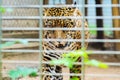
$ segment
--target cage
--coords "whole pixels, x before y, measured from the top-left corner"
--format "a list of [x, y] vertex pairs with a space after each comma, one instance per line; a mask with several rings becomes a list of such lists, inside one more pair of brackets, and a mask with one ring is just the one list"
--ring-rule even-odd
[[[119, 80], [120, 76], [120, 45], [119, 47], [120, 41], [119, 31], [120, 29], [120, 0], [0, 0], [0, 8], [4, 7], [6, 11], [3, 13], [0, 12], [0, 56], [1, 54], [0, 61], [0, 71], [1, 71], [0, 75], [0, 79], [3, 80], [10, 80], [8, 72], [17, 68], [20, 67], [34, 68], [38, 70], [37, 75], [38, 73], [37, 77], [27, 77], [24, 79], [20, 77], [22, 77], [21, 75], [18, 79], [20, 80], [70, 80], [71, 76], [75, 76], [79, 76], [81, 78], [77, 80], [107, 80], [105, 79], [114, 80]], [[77, 42], [81, 43], [81, 47], [85, 47], [86, 43], [88, 43], [88, 47], [86, 51], [89, 51], [93, 53], [89, 55], [90, 59], [96, 59], [105, 62], [110, 67], [107, 69], [100, 69], [95, 67], [87, 66], [85, 65], [84, 61], [84, 57], [82, 57], [80, 62], [76, 63], [74, 63], [80, 65], [79, 68], [82, 71], [79, 73], [70, 72], [70, 69], [62, 65], [62, 69], [60, 69], [59, 73], [55, 73], [55, 69], [53, 69], [51, 73], [43, 73], [43, 69], [49, 67], [43, 66], [41, 65], [46, 64], [50, 64], [49, 60], [44, 62], [42, 52], [50, 52], [51, 54], [56, 52], [60, 54], [61, 53], [66, 53], [70, 51], [69, 48], [67, 52], [67, 50], [63, 48], [59, 48], [55, 49], [49, 51], [48, 49], [45, 50], [43, 46], [43, 41], [44, 41], [48, 42], [47, 45], [55, 45], [51, 43], [52, 41], [55, 43], [54, 41], [63, 42]], [[80, 11], [81, 12], [80, 16], [55, 16], [51, 12], [50, 16], [47, 12], [50, 12], [50, 9], [67, 8], [67, 10], [70, 6], [70, 9], [76, 9]], [[77, 31], [81, 32], [80, 37], [81, 35], [81, 38], [75, 39], [68, 38], [66, 39], [63, 35], [59, 36], [63, 38], [58, 37], [57, 32], [58, 32], [62, 32], [58, 34], [64, 33], [60, 30], [67, 31], [73, 31], [71, 32]], [[70, 26], [64, 28], [61, 20], [72, 20], [74, 25], [72, 29]], [[47, 38], [42, 36], [45, 34], [45, 31], [51, 31], [56, 32], [51, 35], [57, 35], [52, 38]], [[81, 26], [80, 28], [76, 28], [74, 24], [80, 23], [81, 21]], [[59, 79], [57, 78], [51, 78], [52, 75], [57, 77], [61, 77], [62, 76], [63, 77]], [[90, 36], [86, 38], [86, 31], [88, 31], [91, 33], [87, 33], [87, 36]], [[65, 13], [69, 14], [70, 13], [65, 10], [64, 9]], [[56, 21], [54, 27], [53, 24], [54, 20]], [[43, 79], [44, 75], [48, 76], [44, 79]], [[62, 22], [68, 25], [66, 21], [64, 22], [65, 21]], [[76, 79], [76, 77], [75, 77], [71, 80], [76, 80]], [[88, 24], [88, 27], [86, 28], [86, 24]], [[60, 45], [59, 47], [65, 47], [61, 45]], [[57, 25], [59, 24], [59, 21], [61, 25]], [[86, 19], [86, 23], [85, 25], [85, 21]], [[50, 27], [52, 24], [52, 28]], [[56, 55], [51, 55], [54, 56]]]

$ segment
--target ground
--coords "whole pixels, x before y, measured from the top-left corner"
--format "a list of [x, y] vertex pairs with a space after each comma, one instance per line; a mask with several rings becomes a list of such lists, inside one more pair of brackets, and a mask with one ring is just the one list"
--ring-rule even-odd
[[[10, 64], [6, 63], [3, 63], [3, 73], [8, 72], [8, 70], [13, 69], [17, 66], [26, 66], [35, 67], [39, 66], [37, 64], [39, 61], [39, 54], [37, 53], [2, 53], [4, 54], [3, 56], [3, 60], [7, 60], [7, 61], [11, 60], [20, 62], [21, 61], [23, 60], [24, 63], [19, 63], [13, 64], [15, 63]], [[120, 66], [112, 66], [107, 69], [101, 69], [93, 67], [89, 67], [91, 66], [85, 68], [85, 80], [120, 80], [120, 77], [117, 76], [120, 75]], [[102, 55], [96, 54], [98, 55], [91, 55], [90, 58], [93, 59], [93, 58], [101, 61], [108, 62], [112, 62], [119, 63], [120, 61], [120, 59], [116, 58], [116, 56], [112, 54], [113, 55], [101, 54]], [[29, 46], [25, 45], [17, 44], [13, 46], [7, 48], [12, 49], [28, 49], [28, 48], [33, 50], [38, 49], [39, 44], [37, 43], [30, 43]], [[27, 79], [28, 80], [39, 80], [38, 78], [34, 78], [30, 79], [27, 78]], [[87, 49], [92, 50], [97, 50], [90, 47]], [[104, 76], [94, 76], [98, 74], [100, 74], [104, 75]], [[89, 76], [86, 76], [89, 74], [96, 74], [92, 76], [93, 75]], [[3, 76], [8, 76], [5, 74], [3, 74]], [[24, 62], [26, 61], [29, 61], [29, 63]], [[105, 76], [104, 74], [107, 74], [105, 75], [110, 74], [107, 76]], [[34, 60], [35, 61], [34, 64], [30, 64], [33, 63]], [[8, 79], [3, 79], [6, 80], [10, 80]], [[19, 79], [22, 80], [27, 80], [23, 79]], [[32, 49], [31, 47], [32, 45]], [[5, 49], [7, 49], [6, 47]], [[112, 77], [113, 76], [115, 77]]]
[[[94, 74], [108, 74], [112, 75], [113, 74], [120, 75], [120, 67], [110, 67], [107, 69], [101, 69], [93, 67], [86, 67], [85, 72], [87, 74], [91, 73]], [[4, 60], [18, 60], [18, 61], [22, 60], [26, 61], [30, 61], [34, 60], [35, 61], [39, 60], [38, 55], [38, 53], [33, 53], [25, 54], [27, 53], [24, 53], [20, 54], [16, 54], [11, 56], [11, 55], [4, 56], [3, 59]], [[105, 56], [101, 55], [98, 56], [97, 54], [97, 58], [94, 54], [94, 56], [91, 56], [91, 58], [95, 58], [99, 60], [110, 62], [112, 61], [113, 62], [118, 62], [118, 61], [114, 56], [114, 55], [109, 56], [107, 55], [103, 55]], [[93, 76], [95, 77], [91, 76], [87, 77], [89, 76], [84, 77], [87, 78], [84, 80], [120, 80], [120, 77], [110, 77], [112, 76], [104, 77], [106, 76], [99, 77]], [[3, 72], [7, 71], [8, 69], [13, 68], [16, 66], [21, 66], [19, 65], [26, 66], [26, 65], [29, 66], [36, 67], [37, 66], [36, 62], [35, 64], [17, 64], [13, 66], [13, 64], [3, 64], [3, 69], [4, 71]], [[33, 78], [31, 79], [26, 79], [29, 80], [40, 80], [37, 78]], [[19, 79], [22, 80], [27, 80], [25, 79]]]

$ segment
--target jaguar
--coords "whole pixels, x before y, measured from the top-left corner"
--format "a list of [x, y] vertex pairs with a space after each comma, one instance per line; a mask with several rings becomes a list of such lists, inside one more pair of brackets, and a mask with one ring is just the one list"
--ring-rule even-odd
[[[84, 28], [88, 28], [88, 24], [86, 20], [83, 20], [82, 22], [82, 18], [78, 18], [77, 17], [81, 17], [82, 15], [80, 11], [77, 7], [73, 7], [67, 6], [69, 7], [52, 7], [44, 9], [44, 14], [43, 14], [45, 18], [44, 17], [43, 24], [44, 28], [47, 28], [51, 30], [44, 30], [43, 33], [43, 39], [47, 39], [46, 40], [42, 42], [43, 46], [43, 51], [44, 49], [43, 56], [43, 61], [50, 61], [54, 59], [60, 59], [62, 54], [65, 52], [63, 51], [72, 51], [77, 50], [82, 48], [82, 46], [81, 41], [74, 41], [76, 39], [81, 39], [82, 37], [81, 38], [82, 31], [78, 29], [82, 29], [83, 24], [84, 26]], [[44, 64], [43, 67], [43, 73], [47, 73], [42, 76], [42, 79], [45, 80], [63, 80], [63, 76], [61, 75], [56, 75], [54, 74], [61, 73], [62, 73], [62, 66], [54, 65], [55, 66], [48, 64]], [[81, 73], [81, 65], [74, 65], [74, 68], [72, 69], [70, 69], [70, 73], [76, 73], [77, 70], [77, 73]], [[88, 39], [89, 37], [89, 32], [88, 30], [84, 30], [85, 39]], [[84, 46], [87, 47], [88, 43], [86, 41]], [[81, 80], [81, 77], [77, 76], [79, 79], [80, 80]], [[76, 18], [69, 18], [71, 17], [76, 17]], [[82, 59], [77, 60], [80, 62], [81, 60]], [[53, 74], [53, 75], [49, 75], [49, 74]], [[73, 77], [75, 76], [71, 76], [69, 77]], [[63, 5], [58, 5], [61, 6]], [[70, 41], [71, 39], [72, 41]], [[55, 40], [56, 39], [58, 40]], [[61, 51], [63, 52], [60, 52]]]

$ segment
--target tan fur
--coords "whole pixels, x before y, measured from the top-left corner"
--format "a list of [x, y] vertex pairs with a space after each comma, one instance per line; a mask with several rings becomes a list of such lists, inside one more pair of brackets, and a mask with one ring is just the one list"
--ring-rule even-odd
[[[82, 26], [82, 19], [44, 19], [43, 23], [45, 28], [68, 28], [68, 30], [69, 31], [59, 30], [51, 30], [53, 31], [48, 30], [44, 31], [43, 34], [43, 38], [47, 39], [81, 39], [81, 31], [79, 30], [75, 31], [71, 30], [69, 30], [69, 28], [81, 28]], [[80, 49], [81, 47], [81, 42], [76, 42], [73, 40], [73, 42], [62, 41], [58, 42], [60, 41], [51, 41], [45, 42], [44, 40], [43, 45], [44, 50], [67, 50], [71, 51]], [[67, 7], [63, 7], [61, 8], [48, 8], [44, 10], [44, 16], [49, 17], [60, 17], [64, 16], [63, 17], [67, 16], [67, 17], [69, 16], [78, 17], [82, 16], [81, 12], [78, 10], [80, 9]], [[54, 58], [59, 59], [61, 57], [61, 53], [57, 52], [53, 52], [49, 53], [45, 52], [44, 54], [43, 52], [43, 56], [45, 61], [49, 61]], [[81, 73], [81, 69], [79, 68], [82, 66], [74, 66], [76, 67], [69, 72], [72, 72], [73, 73], [76, 69], [78, 73]], [[85, 39], [88, 39], [89, 37], [89, 31], [87, 30], [84, 31], [85, 35]], [[50, 76], [48, 78], [48, 75], [44, 75], [44, 80], [53, 80], [52, 79], [54, 76], [55, 78], [55, 75], [51, 77], [52, 78], [50, 79]], [[43, 72], [46, 72], [51, 73], [48, 66], [47, 69], [45, 64], [44, 67], [45, 68]], [[84, 21], [84, 25], [86, 29], [88, 26], [86, 21]], [[50, 66], [49, 64], [50, 67], [58, 69], [57, 68], [56, 66]], [[53, 78], [56, 80], [62, 80], [62, 78], [60, 79]], [[87, 47], [87, 42], [85, 42], [85, 47]], [[53, 54], [55, 57], [49, 55]], [[50, 58], [51, 59], [47, 59], [46, 56]], [[59, 71], [60, 73], [61, 71], [61, 67]], [[61, 77], [63, 76], [59, 76], [57, 77]], [[60, 43], [61, 45], [59, 45]], [[62, 47], [60, 46], [62, 45]], [[80, 80], [80, 77], [79, 78]]]

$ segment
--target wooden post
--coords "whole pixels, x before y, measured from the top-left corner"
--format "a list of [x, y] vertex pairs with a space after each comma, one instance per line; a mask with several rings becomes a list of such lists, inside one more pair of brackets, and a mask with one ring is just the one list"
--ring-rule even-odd
[[[96, 19], [96, 22], [97, 28], [103, 28], [103, 19]], [[102, 7], [96, 7], [96, 16], [103, 16], [103, 14]], [[104, 39], [104, 31], [97, 31], [97, 37], [95, 38], [100, 39]], [[97, 42], [96, 44], [98, 48], [102, 49], [102, 50], [106, 49], [104, 47], [104, 43], [102, 42]], [[98, 5], [102, 4], [102, 0], [95, 0], [96, 6], [98, 3]]]
[[[120, 16], [119, 7], [112, 7], [112, 15], [115, 16]], [[113, 19], [113, 27], [118, 28], [120, 28], [120, 19]], [[114, 31], [114, 38], [116, 39], [120, 39], [120, 31]], [[120, 43], [115, 43], [115, 50], [120, 50]], [[112, 4], [119, 4], [119, 0], [112, 0]]]
[[[85, 16], [89, 15], [88, 14], [88, 8], [86, 6], [85, 11]], [[87, 5], [88, 4], [88, 0], [85, 0], [85, 5]]]
[[66, 4], [73, 4], [73, 0], [66, 0]]
[[48, 4], [48, 0], [43, 0], [43, 4]]

